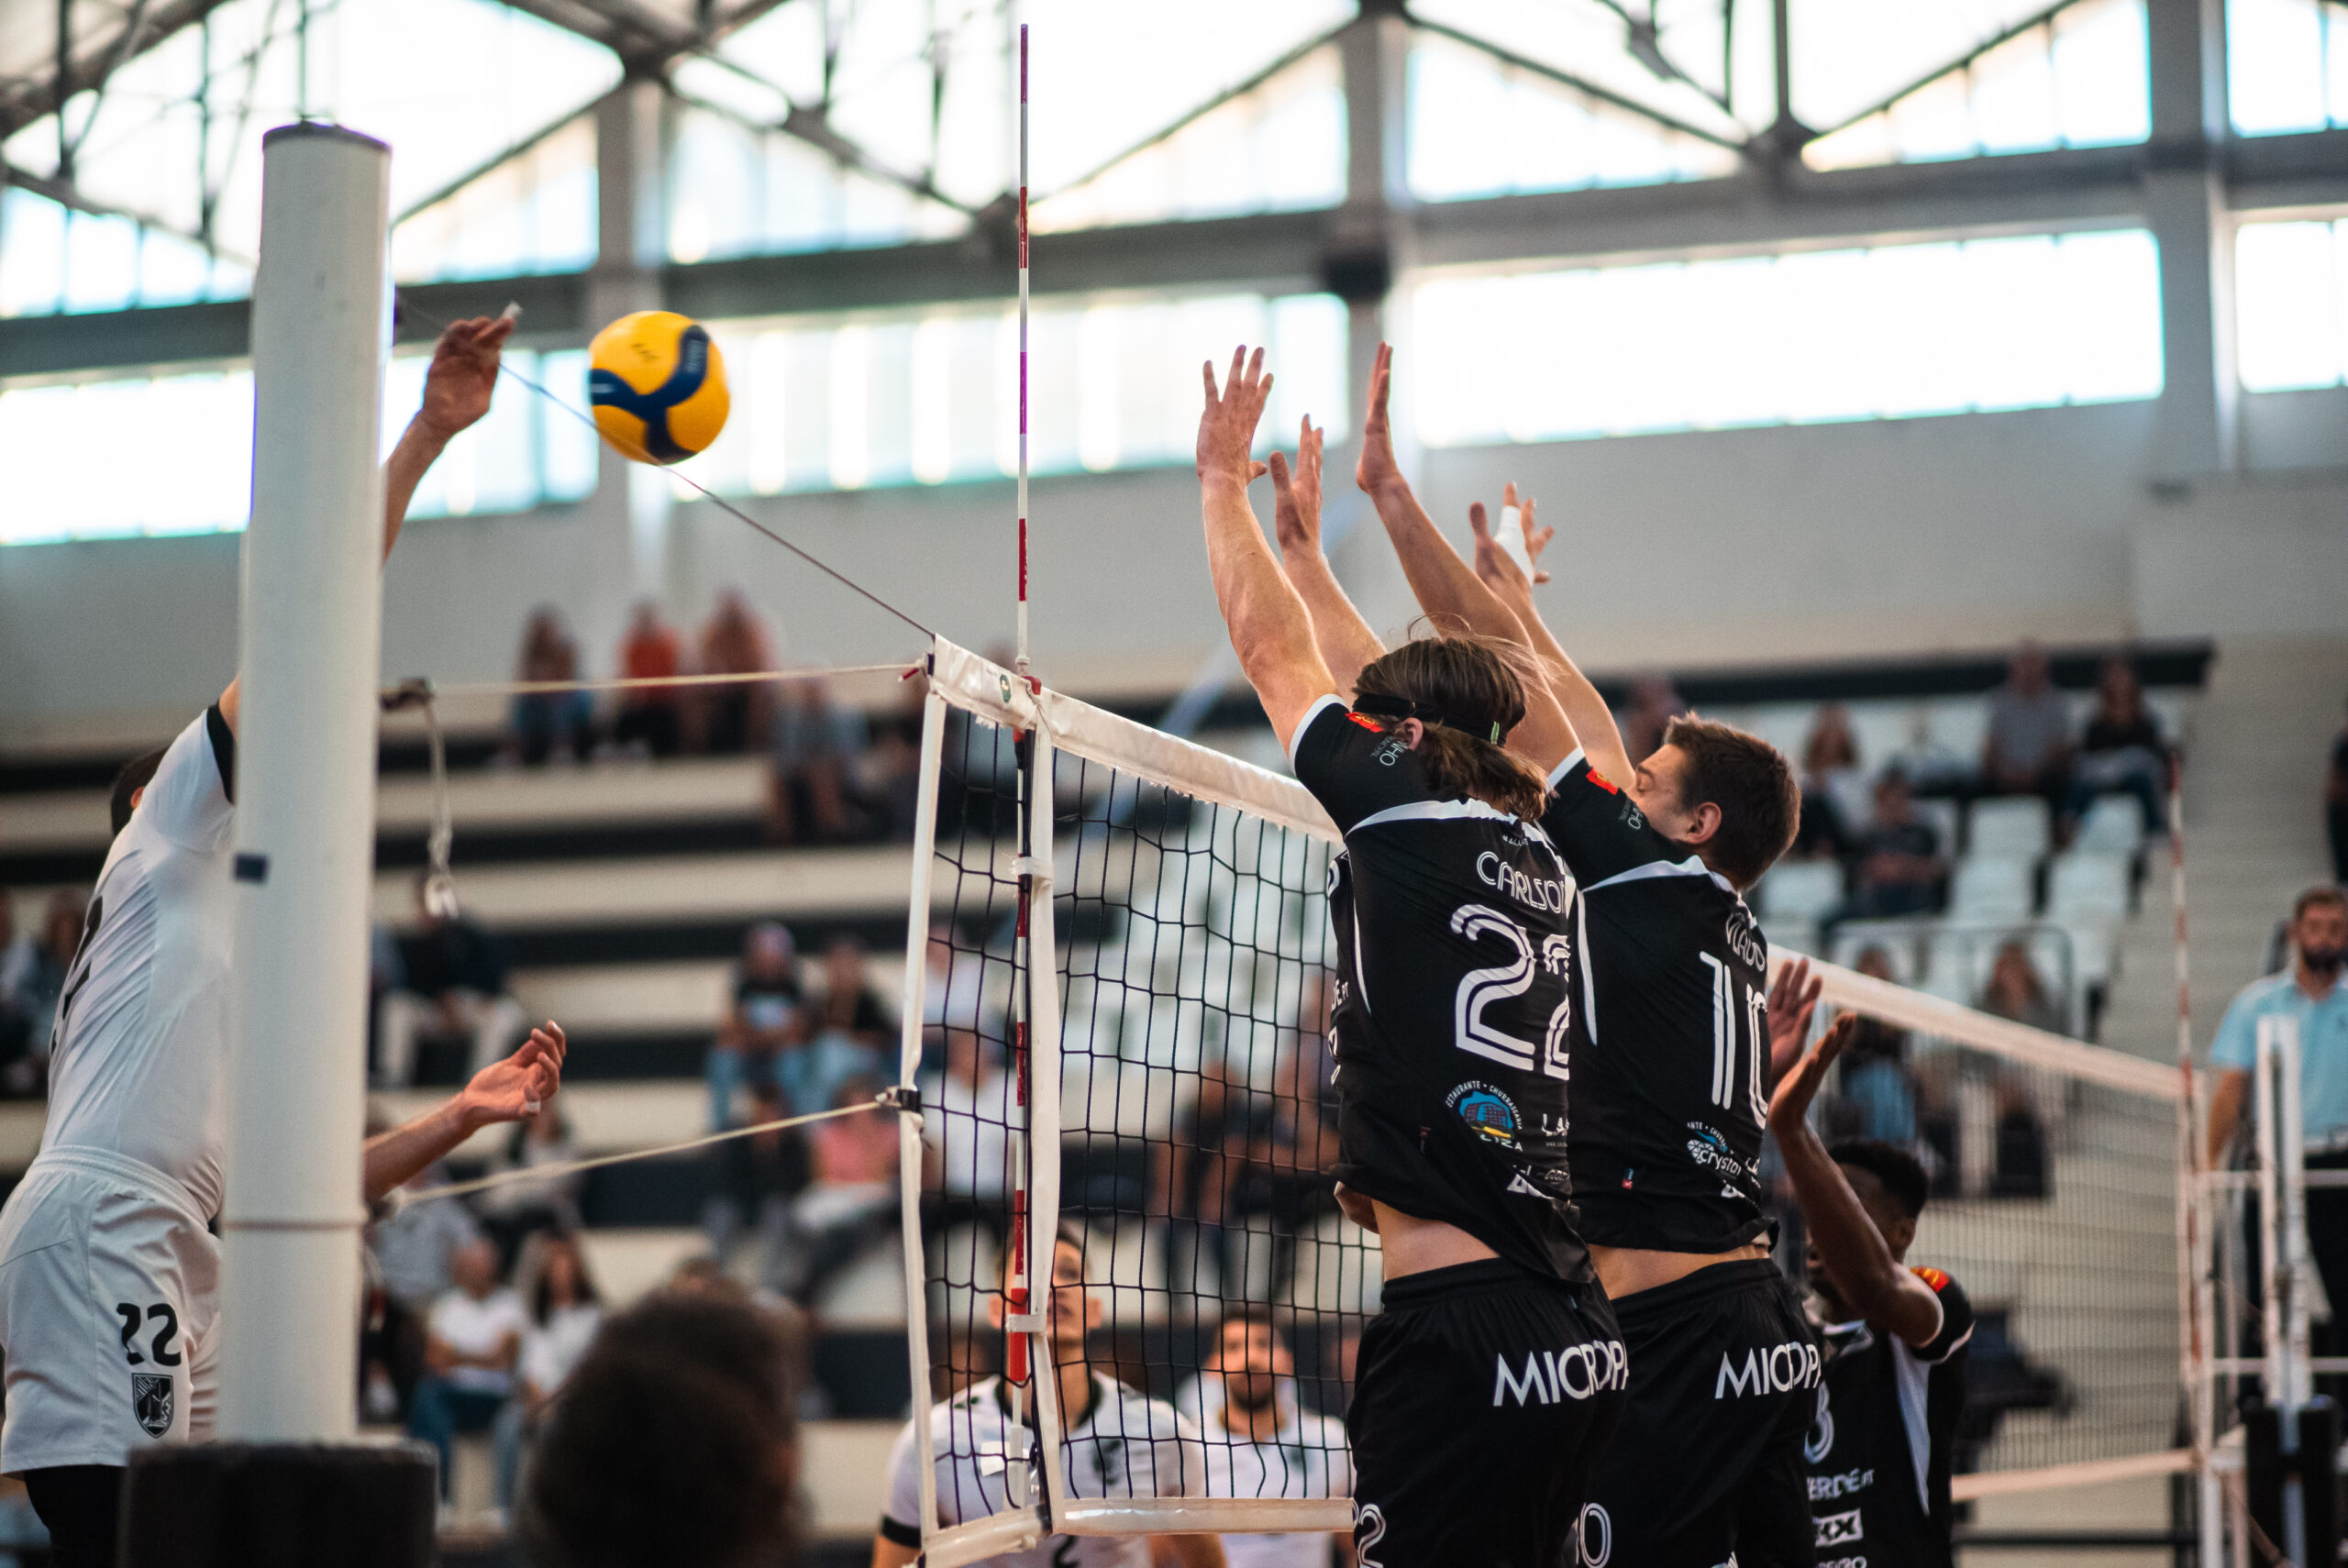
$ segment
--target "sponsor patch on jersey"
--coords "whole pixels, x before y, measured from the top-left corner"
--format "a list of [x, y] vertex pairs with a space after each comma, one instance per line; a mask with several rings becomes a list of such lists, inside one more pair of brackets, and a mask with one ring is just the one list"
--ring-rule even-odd
[[1936, 1294], [1945, 1291], [1951, 1282], [1950, 1276], [1943, 1271], [1928, 1265], [1921, 1265], [1911, 1268], [1912, 1273], [1930, 1286]]
[[1861, 1510], [1855, 1509], [1846, 1512], [1815, 1518], [1815, 1546], [1819, 1548], [1845, 1546], [1863, 1540], [1864, 1533]]
[[1479, 1080], [1470, 1080], [1455, 1087], [1446, 1098], [1446, 1104], [1484, 1140], [1512, 1149], [1518, 1145], [1523, 1123], [1515, 1102], [1499, 1088]]
[[171, 1430], [174, 1417], [174, 1382], [170, 1375], [132, 1373], [131, 1377], [131, 1400], [134, 1416], [141, 1429], [153, 1438], [162, 1438]]
[[1376, 751], [1376, 759], [1381, 766], [1391, 767], [1411, 749], [1408, 745], [1401, 736], [1390, 736]]
[[1347, 720], [1373, 734], [1382, 734], [1384, 731], [1382, 725], [1373, 719], [1360, 713], [1348, 711], [1345, 715]]
[[1609, 794], [1618, 795], [1622, 792], [1617, 786], [1592, 767], [1587, 773], [1586, 777], [1589, 782]]

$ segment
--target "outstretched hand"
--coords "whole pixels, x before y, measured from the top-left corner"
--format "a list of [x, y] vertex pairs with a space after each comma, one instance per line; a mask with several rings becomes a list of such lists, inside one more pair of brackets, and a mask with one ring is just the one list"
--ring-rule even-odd
[[1227, 480], [1245, 486], [1269, 469], [1251, 458], [1255, 432], [1268, 401], [1274, 378], [1262, 370], [1264, 351], [1260, 347], [1250, 356], [1245, 345], [1235, 348], [1226, 383], [1219, 391], [1211, 361], [1202, 367], [1206, 400], [1197, 436], [1196, 464], [1201, 480]]
[[1828, 1067], [1837, 1059], [1856, 1030], [1857, 1015], [1845, 1012], [1780, 1080], [1770, 1100], [1769, 1123], [1781, 1138], [1804, 1123], [1810, 1107], [1823, 1084]]
[[1801, 1055], [1822, 988], [1822, 977], [1814, 975], [1807, 959], [1797, 957], [1780, 968], [1767, 999], [1767, 1010], [1769, 1030], [1772, 1082], [1781, 1082]]
[[1291, 553], [1316, 554], [1320, 551], [1324, 431], [1313, 426], [1309, 416], [1301, 422], [1297, 458], [1293, 470], [1285, 456], [1276, 449], [1270, 454], [1269, 469], [1275, 489], [1276, 534], [1284, 558]]
[[502, 347], [515, 326], [513, 318], [473, 317], [452, 324], [438, 337], [428, 370], [417, 422], [444, 441], [452, 437], [480, 420], [488, 412], [496, 381]]
[[548, 1020], [511, 1055], [478, 1072], [459, 1097], [465, 1120], [474, 1127], [520, 1121], [537, 1114], [559, 1088], [561, 1066], [567, 1051], [567, 1038], [559, 1024]]
[[1390, 344], [1380, 343], [1375, 358], [1366, 404], [1368, 411], [1362, 433], [1362, 447], [1357, 466], [1356, 483], [1363, 491], [1374, 495], [1388, 487], [1404, 482], [1394, 450], [1389, 405], [1390, 391], [1392, 350]]
[[[1475, 570], [1488, 588], [1512, 601], [1529, 601], [1531, 586], [1550, 581], [1550, 574], [1536, 566], [1539, 553], [1555, 536], [1555, 529], [1535, 526], [1535, 502], [1528, 495], [1520, 504], [1526, 558], [1535, 563], [1532, 576], [1528, 580], [1523, 567], [1502, 546], [1492, 530], [1487, 511], [1481, 502], [1471, 503], [1469, 520], [1475, 537]], [[1502, 507], [1520, 505], [1517, 488], [1512, 481], [1504, 487]]]

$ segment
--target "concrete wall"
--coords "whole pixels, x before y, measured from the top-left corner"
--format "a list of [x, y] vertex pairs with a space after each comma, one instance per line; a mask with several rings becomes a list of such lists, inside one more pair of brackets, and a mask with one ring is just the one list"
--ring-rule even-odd
[[[2028, 632], [2053, 639], [2348, 631], [2348, 391], [2246, 398], [2242, 473], [2154, 493], [2150, 403], [1428, 452], [1421, 489], [1436, 518], [1464, 540], [1466, 505], [1512, 478], [1530, 488], [1560, 531], [1547, 604], [1592, 667], [1680, 666], [1985, 646]], [[738, 582], [775, 622], [791, 658], [857, 664], [911, 654], [918, 635], [705, 503], [676, 507], [657, 564], [640, 561], [630, 543], [624, 486], [608, 479], [589, 504], [515, 517], [426, 520], [412, 525], [386, 573], [384, 672], [453, 680], [494, 679], [509, 671], [522, 613], [543, 601], [570, 613], [594, 668], [605, 668], [635, 583], [656, 571], [673, 613], [698, 617], [719, 587]], [[238, 539], [223, 536], [0, 549], [0, 748], [145, 731], [215, 693], [234, 666]], [[1045, 678], [1073, 690], [1179, 686], [1222, 635], [1202, 563], [1191, 474], [1174, 469], [1041, 480], [1034, 497], [1034, 640]], [[1013, 581], [1011, 486], [1000, 482], [762, 500], [751, 508], [764, 522], [957, 641], [989, 648], [1009, 638]], [[1412, 611], [1373, 522], [1334, 552], [1374, 624], [1399, 629]], [[1346, 473], [1332, 473], [1332, 523], [1356, 504]]]

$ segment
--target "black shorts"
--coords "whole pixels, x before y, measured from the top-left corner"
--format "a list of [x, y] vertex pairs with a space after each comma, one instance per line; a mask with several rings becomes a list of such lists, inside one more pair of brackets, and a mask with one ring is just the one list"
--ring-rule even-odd
[[1791, 1285], [1769, 1259], [1752, 1259], [1711, 1265], [1671, 1284], [1626, 1297], [1614, 1305], [1631, 1362], [1630, 1397], [1621, 1422], [1590, 1482], [1585, 1561], [1594, 1568], [1715, 1568], [1733, 1562], [1737, 1568], [1812, 1568], [1815, 1558], [1802, 1445], [1816, 1411], [1822, 1362], [1816, 1340]]
[[1629, 1383], [1629, 1361], [1601, 1287], [1545, 1279], [1496, 1258], [1427, 1271], [1386, 1283], [1382, 1310], [1363, 1334], [1347, 1426], [1355, 1471], [1356, 1540], [1362, 1568], [1567, 1568], [1590, 1471], [1614, 1427]]

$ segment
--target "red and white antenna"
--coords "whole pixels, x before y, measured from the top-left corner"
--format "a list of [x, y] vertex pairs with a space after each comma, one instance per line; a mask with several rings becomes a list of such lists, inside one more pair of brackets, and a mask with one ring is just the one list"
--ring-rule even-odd
[[1023, 678], [1029, 672], [1028, 563], [1029, 379], [1029, 338], [1028, 26], [1024, 21], [1019, 28], [1018, 93], [1018, 194], [1016, 215], [1018, 291], [1018, 444], [1016, 486], [1017, 552], [1016, 668]]

